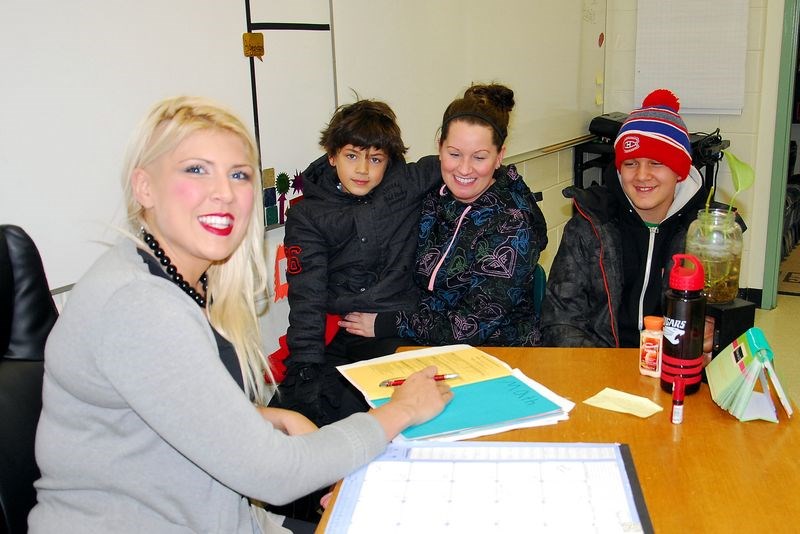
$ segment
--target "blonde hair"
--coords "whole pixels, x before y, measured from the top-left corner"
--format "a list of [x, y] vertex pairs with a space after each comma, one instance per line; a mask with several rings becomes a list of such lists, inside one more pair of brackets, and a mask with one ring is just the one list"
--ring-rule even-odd
[[[266, 269], [263, 247], [263, 204], [260, 178], [257, 174], [252, 179], [254, 191], [252, 212], [248, 229], [241, 243], [232, 255], [224, 261], [212, 264], [207, 271], [208, 281], [207, 298], [209, 323], [234, 346], [239, 361], [246, 393], [253, 401], [266, 402], [268, 395], [265, 374], [274, 383], [272, 375], [261, 348], [261, 341], [254, 297], [265, 289]], [[244, 144], [248, 163], [256, 173], [259, 168], [258, 150], [253, 139], [244, 124], [231, 112], [212, 101], [198, 97], [180, 96], [163, 100], [154, 106], [134, 133], [127, 152], [122, 177], [128, 221], [133, 234], [138, 236], [141, 227], [145, 227], [144, 210], [133, 194], [131, 178], [135, 170], [148, 165], [164, 154], [170, 152], [192, 133], [203, 130], [225, 131], [236, 135]]]

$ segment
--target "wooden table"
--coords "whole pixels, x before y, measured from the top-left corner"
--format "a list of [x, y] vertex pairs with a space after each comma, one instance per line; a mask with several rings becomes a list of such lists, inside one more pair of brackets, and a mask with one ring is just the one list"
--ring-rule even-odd
[[[800, 422], [788, 419], [774, 396], [780, 422], [754, 421], [743, 423], [714, 404], [707, 385], [703, 383], [699, 392], [686, 396], [683, 424], [674, 426], [670, 421], [671, 395], [661, 391], [658, 379], [642, 376], [637, 369], [637, 349], [589, 349], [488, 347], [483, 350], [522, 370], [528, 376], [576, 403], [567, 420], [551, 426], [514, 430], [477, 439], [487, 441], [567, 442], [625, 443], [629, 445], [655, 533], [702, 532], [800, 532]], [[581, 402], [604, 388], [609, 387], [648, 398], [665, 409], [646, 419], [596, 408]], [[327, 520], [327, 511], [317, 531], [322, 534]]]

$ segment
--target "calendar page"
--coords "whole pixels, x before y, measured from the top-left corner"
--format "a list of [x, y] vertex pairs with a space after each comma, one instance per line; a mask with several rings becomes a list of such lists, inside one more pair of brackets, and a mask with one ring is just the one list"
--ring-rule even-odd
[[620, 444], [480, 442], [437, 443], [410, 442], [391, 445], [383, 455], [344, 480], [328, 523], [326, 534], [452, 533], [565, 532], [653, 532], [628, 447]]

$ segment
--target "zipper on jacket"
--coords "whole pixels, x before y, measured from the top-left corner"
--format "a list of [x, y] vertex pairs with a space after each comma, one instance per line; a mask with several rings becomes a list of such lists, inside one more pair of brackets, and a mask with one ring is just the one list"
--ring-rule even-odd
[[648, 249], [645, 270], [645, 275], [639, 299], [638, 316], [638, 328], [641, 332], [643, 328], [643, 303], [646, 291], [648, 287], [651, 269], [652, 259], [655, 237], [659, 230], [657, 226], [651, 226], [653, 227], [648, 227], [649, 235]]
[[465, 217], [471, 209], [471, 205], [468, 205], [459, 217], [454, 233], [446, 249], [433, 270], [429, 280], [428, 290], [433, 292], [434, 282], [437, 274], [449, 252], [456, 238]]

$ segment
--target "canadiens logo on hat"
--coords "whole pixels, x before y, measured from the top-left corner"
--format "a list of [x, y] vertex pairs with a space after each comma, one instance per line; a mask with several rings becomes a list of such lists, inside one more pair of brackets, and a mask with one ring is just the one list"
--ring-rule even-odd
[[640, 139], [636, 136], [626, 136], [622, 141], [622, 147], [624, 152], [627, 153], [636, 150], [640, 147]]

